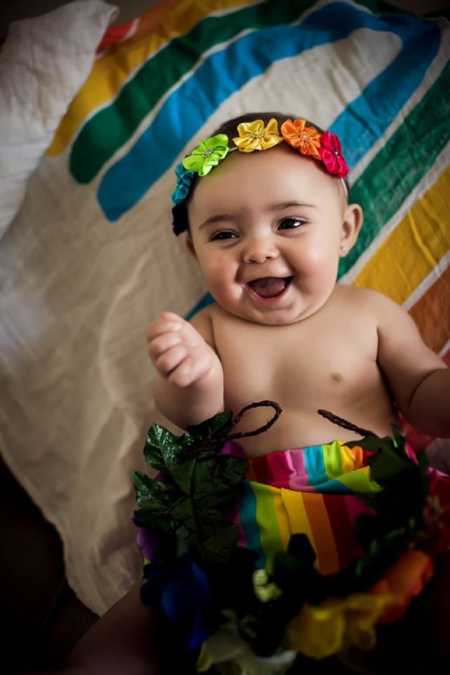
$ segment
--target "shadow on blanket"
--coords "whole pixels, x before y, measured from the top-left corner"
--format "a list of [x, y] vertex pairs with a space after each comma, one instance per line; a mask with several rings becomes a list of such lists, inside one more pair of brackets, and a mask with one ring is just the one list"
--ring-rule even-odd
[[18, 483], [0, 458], [0, 528], [2, 539], [0, 549], [0, 598], [5, 622], [1, 638], [1, 672], [5, 674], [22, 669], [57, 667], [63, 663], [66, 655], [82, 634], [96, 621], [97, 617], [78, 600], [66, 583], [61, 542], [55, 530], [43, 517], [41, 513]]

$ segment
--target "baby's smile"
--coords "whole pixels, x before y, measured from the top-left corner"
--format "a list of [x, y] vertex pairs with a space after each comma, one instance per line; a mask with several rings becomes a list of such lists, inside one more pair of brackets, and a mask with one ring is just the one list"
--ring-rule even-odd
[[288, 276], [284, 277], [264, 277], [248, 282], [247, 286], [259, 297], [264, 299], [277, 298], [284, 294], [284, 293], [289, 286], [292, 280], [293, 276]]

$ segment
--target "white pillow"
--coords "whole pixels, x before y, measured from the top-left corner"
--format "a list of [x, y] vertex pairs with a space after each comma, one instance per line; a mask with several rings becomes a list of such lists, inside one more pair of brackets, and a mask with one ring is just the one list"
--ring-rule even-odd
[[59, 123], [74, 96], [89, 74], [95, 55], [96, 49], [106, 29], [118, 14], [118, 9], [100, 0], [77, 0], [45, 15], [12, 23], [6, 40], [0, 53], [0, 240], [18, 210], [24, 197], [27, 181], [48, 146]]

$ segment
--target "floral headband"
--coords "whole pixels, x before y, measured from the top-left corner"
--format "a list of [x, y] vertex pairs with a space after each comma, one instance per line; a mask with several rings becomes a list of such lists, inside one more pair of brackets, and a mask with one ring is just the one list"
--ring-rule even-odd
[[238, 137], [233, 138], [234, 147], [230, 147], [228, 135], [222, 133], [211, 136], [199, 143], [176, 167], [177, 184], [172, 196], [174, 221], [173, 228], [176, 235], [187, 229], [186, 218], [177, 218], [178, 207], [189, 195], [195, 175], [204, 177], [227, 156], [229, 152], [238, 151], [246, 153], [270, 149], [283, 142], [287, 143], [302, 155], [310, 157], [321, 163], [327, 173], [343, 180], [349, 170], [342, 153], [340, 141], [337, 135], [329, 131], [321, 132], [302, 118], [293, 120], [289, 119], [283, 122], [279, 131], [277, 119], [271, 118], [265, 127], [263, 121], [259, 119], [249, 122], [242, 122], [237, 127]]

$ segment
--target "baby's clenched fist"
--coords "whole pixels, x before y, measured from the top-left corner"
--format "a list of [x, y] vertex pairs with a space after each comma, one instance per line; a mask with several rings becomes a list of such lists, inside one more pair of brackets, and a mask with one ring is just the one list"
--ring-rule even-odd
[[171, 383], [182, 388], [201, 382], [210, 371], [217, 356], [193, 325], [176, 314], [171, 312], [163, 312], [158, 319], [151, 323], [148, 329], [148, 349], [150, 357], [159, 373]]

